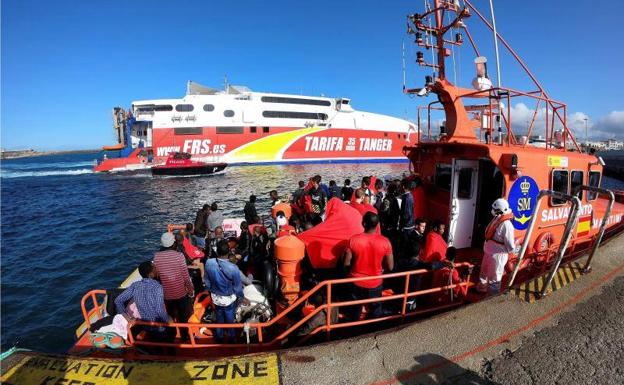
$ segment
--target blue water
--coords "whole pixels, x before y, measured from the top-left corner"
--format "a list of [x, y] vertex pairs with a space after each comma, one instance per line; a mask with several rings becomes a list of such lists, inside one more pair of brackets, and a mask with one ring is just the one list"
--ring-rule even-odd
[[91, 289], [116, 287], [142, 261], [151, 258], [167, 223], [184, 223], [193, 220], [196, 210], [205, 203], [218, 202], [227, 217], [241, 217], [245, 201], [252, 192], [259, 196], [258, 209], [268, 214], [268, 192], [276, 188], [281, 194], [291, 192], [297, 181], [318, 173], [327, 178], [335, 178], [341, 184], [346, 176], [356, 180], [363, 175], [399, 176], [407, 171], [408, 164], [342, 164], [230, 167], [225, 174], [195, 178], [156, 178], [146, 175], [133, 176], [93, 174], [91, 168], [97, 154], [86, 154], [46, 156], [1, 161], [1, 321], [2, 351], [19, 341], [19, 346], [49, 352], [64, 352], [72, 345], [75, 328], [81, 323], [80, 298]]

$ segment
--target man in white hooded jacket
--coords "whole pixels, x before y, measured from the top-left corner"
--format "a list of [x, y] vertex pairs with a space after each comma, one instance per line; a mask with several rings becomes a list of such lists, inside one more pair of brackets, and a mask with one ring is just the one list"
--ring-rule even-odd
[[481, 266], [480, 275], [480, 280], [477, 290], [483, 293], [488, 291], [493, 294], [500, 292], [501, 281], [509, 255], [515, 248], [514, 229], [512, 222], [513, 216], [507, 200], [503, 198], [499, 198], [493, 203], [491, 212], [494, 217], [486, 229], [484, 248], [484, 254]]

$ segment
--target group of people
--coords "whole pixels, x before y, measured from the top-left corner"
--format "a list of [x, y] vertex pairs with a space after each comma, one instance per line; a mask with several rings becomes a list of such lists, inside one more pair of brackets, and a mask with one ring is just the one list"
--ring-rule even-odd
[[[355, 208], [360, 216], [355, 215], [352, 221], [360, 221], [364, 232], [351, 237], [338, 267], [344, 276], [356, 278], [347, 292], [347, 299], [357, 300], [380, 297], [387, 284], [380, 279], [359, 279], [379, 275], [383, 272], [404, 271], [422, 269], [433, 271], [431, 285], [438, 286], [456, 285], [454, 289], [431, 296], [434, 301], [442, 301], [448, 296], [455, 298], [467, 295], [467, 286], [458, 284], [467, 278], [454, 269], [456, 249], [448, 246], [445, 239], [446, 225], [441, 221], [424, 219], [426, 200], [421, 182], [417, 177], [385, 181], [367, 176], [362, 178], [358, 187], [353, 187], [347, 178], [341, 188], [333, 179], [327, 186], [318, 174], [306, 182], [300, 181], [296, 190], [285, 199], [281, 199], [275, 189], [268, 194], [272, 206], [287, 203], [290, 208], [289, 212], [279, 211], [263, 219], [256, 208], [257, 197], [251, 194], [243, 209], [245, 220], [240, 223], [240, 234], [227, 237], [223, 229], [224, 217], [217, 203], [207, 204], [197, 211], [194, 223], [187, 223], [181, 231], [164, 233], [161, 238], [161, 250], [156, 252], [152, 261], [142, 263], [139, 268], [142, 279], [134, 283], [114, 301], [118, 312], [128, 314], [128, 303], [135, 303], [135, 316], [145, 321], [164, 322], [187, 322], [193, 311], [193, 298], [201, 291], [208, 290], [215, 309], [215, 323], [234, 323], [237, 305], [247, 301], [243, 294], [243, 287], [252, 283], [254, 273], [260, 273], [271, 261], [275, 239], [283, 236], [300, 234], [322, 223], [328, 201], [335, 197]], [[507, 260], [501, 256], [510, 251], [513, 240], [513, 227], [509, 237], [509, 207], [500, 203], [492, 212], [497, 219], [486, 234], [485, 254], [481, 275], [483, 285], [500, 283], [501, 267]], [[219, 342], [235, 339], [236, 329], [231, 328], [226, 331], [216, 328], [215, 339]], [[347, 320], [359, 320], [362, 306], [350, 306], [345, 313]], [[380, 316], [383, 310], [380, 302], [371, 302], [368, 307], [371, 318]], [[146, 328], [157, 338], [172, 338], [154, 328]], [[418, 279], [412, 284], [417, 288], [424, 284]]]

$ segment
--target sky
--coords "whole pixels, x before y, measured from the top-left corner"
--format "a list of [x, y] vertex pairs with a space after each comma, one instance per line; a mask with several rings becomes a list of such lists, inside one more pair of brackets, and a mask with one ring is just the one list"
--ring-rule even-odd
[[[360, 0], [356, 1], [134, 1], [1, 0], [1, 146], [6, 149], [33, 148], [42, 150], [98, 148], [114, 142], [110, 109], [115, 106], [129, 107], [133, 100], [183, 97], [188, 79], [208, 86], [221, 87], [226, 74], [230, 83], [244, 85], [258, 91], [352, 98], [353, 108], [415, 120], [416, 106], [429, 104], [434, 98], [411, 98], [403, 94], [402, 46], [405, 42], [406, 72], [409, 87], [421, 87], [427, 71], [416, 66], [413, 38], [406, 35], [405, 15], [422, 11], [423, 1]], [[586, 117], [591, 138], [624, 138], [624, 86], [621, 73], [624, 60], [624, 30], [621, 26], [624, 1], [528, 1], [494, 0], [498, 30], [524, 60], [551, 97], [566, 103], [569, 124], [583, 140]], [[467, 86], [474, 75], [473, 51], [468, 44], [454, 53], [455, 67], [449, 78]], [[490, 77], [496, 80], [492, 36], [474, 16], [466, 21], [489, 64]], [[525, 89], [531, 85], [508, 56], [501, 59], [503, 85]], [[512, 119], [523, 126], [536, 106], [525, 101], [512, 104]], [[473, 4], [489, 17], [487, 0], [473, 0]]]

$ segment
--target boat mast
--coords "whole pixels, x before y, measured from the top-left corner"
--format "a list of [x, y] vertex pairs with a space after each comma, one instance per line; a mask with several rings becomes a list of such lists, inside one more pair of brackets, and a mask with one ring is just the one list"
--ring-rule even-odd
[[442, 80], [446, 79], [445, 72], [445, 54], [443, 24], [443, 8], [442, 0], [434, 0], [435, 17], [436, 27], [436, 39], [438, 62], [438, 78]]
[[[499, 91], [501, 88], [501, 77], [499, 56], [498, 39], [498, 35], [496, 25], [496, 21], [493, 6], [493, 0], [489, 0], [492, 20], [492, 28], [494, 40], [495, 52], [496, 59], [497, 77], [497, 87]], [[499, 144], [502, 144], [502, 125], [500, 113], [500, 98], [499, 101], [499, 107], [497, 110], [498, 112], [496, 118], [497, 122], [498, 134], [498, 140]]]

